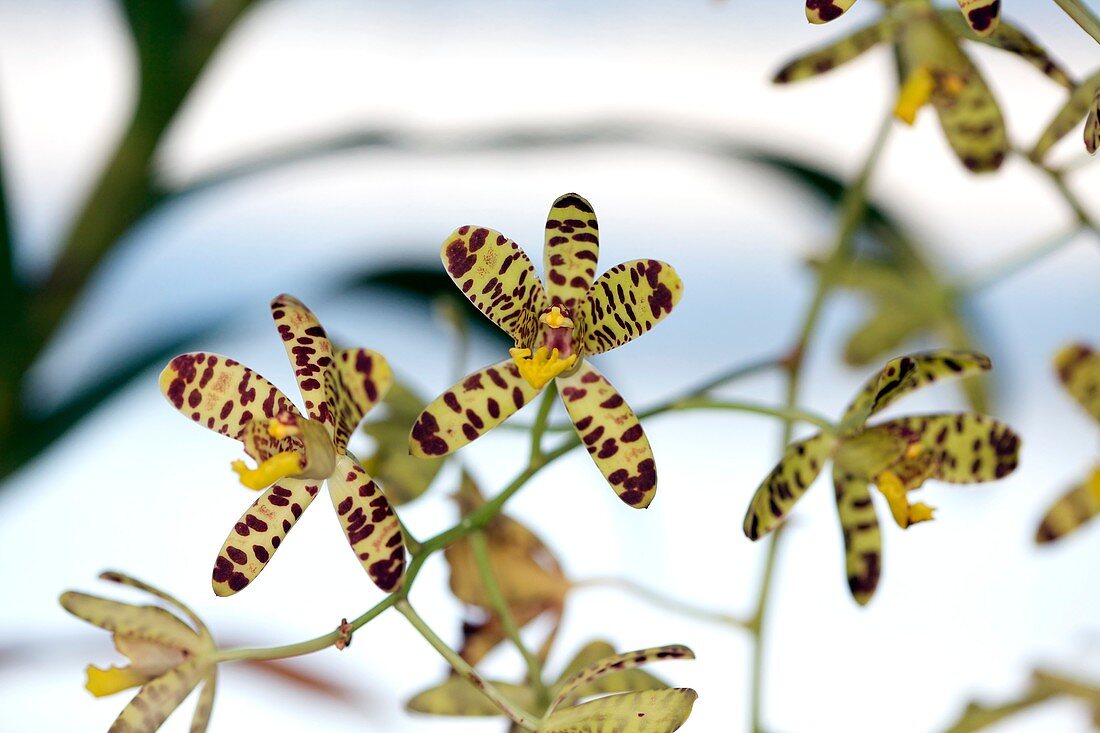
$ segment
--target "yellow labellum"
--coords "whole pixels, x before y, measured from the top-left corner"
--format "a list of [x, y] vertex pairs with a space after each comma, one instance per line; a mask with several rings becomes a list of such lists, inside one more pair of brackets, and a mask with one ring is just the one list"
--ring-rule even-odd
[[539, 347], [531, 357], [531, 349], [511, 348], [510, 353], [520, 373], [529, 384], [536, 389], [542, 389], [549, 381], [570, 368], [576, 363], [577, 355], [573, 354], [566, 358], [559, 357], [559, 349], [549, 350], [545, 347]]
[[888, 470], [883, 472], [875, 479], [876, 486], [887, 500], [892, 514], [898, 526], [904, 529], [913, 524], [933, 519], [934, 508], [923, 503], [909, 504], [905, 487], [898, 475], [892, 471]]
[[249, 469], [244, 461], [238, 460], [231, 463], [231, 468], [239, 475], [240, 481], [244, 486], [254, 490], [261, 490], [283, 478], [297, 474], [301, 471], [301, 467], [298, 453], [287, 451], [275, 455], [259, 464], [255, 469]]
[[87, 680], [85, 686], [88, 691], [97, 697], [107, 696], [128, 689], [142, 685], [151, 678], [136, 671], [131, 667], [121, 667], [113, 666], [105, 670], [89, 665], [86, 669]]
[[914, 70], [908, 77], [900, 91], [894, 111], [895, 118], [909, 125], [914, 124], [916, 115], [920, 108], [929, 101], [936, 85], [935, 78], [927, 66], [922, 65]]
[[574, 327], [573, 321], [563, 314], [558, 306], [553, 306], [550, 311], [544, 314], [539, 318], [540, 322], [552, 328]]

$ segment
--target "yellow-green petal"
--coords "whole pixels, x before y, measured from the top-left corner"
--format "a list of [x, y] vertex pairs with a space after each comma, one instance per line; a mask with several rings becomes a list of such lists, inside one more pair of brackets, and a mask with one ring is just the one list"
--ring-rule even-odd
[[1029, 155], [1034, 160], [1041, 160], [1053, 145], [1059, 141], [1086, 117], [1095, 118], [1094, 112], [1097, 104], [1097, 95], [1100, 91], [1100, 73], [1095, 73], [1079, 84], [1073, 91], [1064, 105], [1060, 108], [1039, 138]]
[[773, 530], [785, 517], [817, 477], [836, 445], [836, 440], [832, 435], [820, 433], [813, 436], [790, 444], [786, 449], [782, 458], [757, 489], [751, 501], [743, 523], [743, 529], [746, 536], [753, 540], [758, 539]]
[[547, 305], [542, 285], [529, 258], [517, 244], [498, 232], [483, 227], [463, 226], [454, 231], [441, 246], [441, 257], [447, 273], [467, 298], [487, 317], [511, 336], [519, 347], [533, 348], [535, 339], [540, 329], [539, 317]]
[[345, 454], [338, 458], [335, 472], [328, 480], [329, 493], [342, 528], [353, 551], [374, 584], [386, 592], [392, 592], [400, 586], [405, 567], [405, 546], [400, 524], [382, 490], [363, 469]]
[[[573, 701], [608, 693], [666, 689], [670, 686], [658, 678], [638, 668], [633, 668], [610, 673], [574, 688], [562, 704], [569, 704]], [[593, 641], [583, 647], [565, 669], [551, 690], [551, 695], [557, 695], [561, 688], [580, 671], [588, 667], [616, 654], [613, 646], [605, 641]]]
[[[495, 717], [503, 714], [499, 708], [492, 702], [465, 677], [452, 675], [442, 683], [420, 692], [406, 703], [407, 711], [433, 715], [473, 717]], [[534, 708], [536, 703], [535, 696], [532, 690], [523, 686], [502, 682], [494, 681], [490, 683], [511, 702], [522, 709], [530, 710]]]
[[592, 284], [598, 259], [598, 224], [593, 208], [586, 199], [573, 192], [557, 198], [547, 216], [544, 251], [544, 271], [546, 279], [545, 286], [550, 305], [564, 307], [572, 314], [576, 312]]
[[1072, 90], [1074, 82], [1067, 72], [1051, 58], [1047, 51], [1022, 30], [1002, 19], [994, 30], [987, 35], [969, 36], [969, 27], [963, 16], [953, 10], [945, 9], [940, 12], [940, 16], [956, 34], [1017, 55], [1059, 84]]
[[1092, 416], [1100, 422], [1100, 356], [1089, 346], [1082, 344], [1071, 344], [1060, 351], [1055, 358], [1055, 367], [1059, 378], [1069, 394]]
[[845, 551], [846, 574], [850, 591], [857, 603], [864, 605], [869, 602], [878, 585], [881, 569], [881, 534], [867, 479], [849, 472], [838, 466], [834, 466], [833, 475], [835, 498]]
[[205, 733], [212, 713], [216, 690], [216, 673], [212, 672], [205, 678], [197, 703], [190, 729], [190, 733]]
[[392, 370], [384, 356], [377, 352], [363, 348], [341, 349], [335, 356], [334, 365], [326, 381], [327, 398], [333, 409], [335, 420], [334, 442], [340, 450], [345, 449], [351, 436], [355, 431], [365, 415], [386, 395], [393, 382]]
[[319, 482], [288, 478], [279, 481], [266, 490], [247, 510], [229, 533], [217, 557], [212, 575], [212, 587], [218, 596], [229, 596], [241, 590], [254, 580], [273, 556], [299, 517], [312, 501], [319, 490]]
[[643, 665], [658, 661], [681, 659], [695, 659], [694, 653], [688, 648], [681, 645], [668, 645], [612, 655], [597, 661], [583, 668], [561, 684], [547, 711], [553, 711], [582, 686], [593, 683], [606, 675], [632, 669]]
[[980, 37], [987, 37], [994, 33], [999, 28], [1001, 0], [956, 0], [968, 26]]
[[1070, 534], [1088, 522], [1100, 513], [1100, 467], [1093, 471], [1088, 479], [1076, 485], [1054, 502], [1043, 517], [1036, 531], [1036, 542], [1042, 544], [1053, 542]]
[[654, 260], [634, 260], [620, 264], [601, 275], [593, 284], [581, 307], [581, 329], [585, 353], [591, 355], [605, 352], [627, 343], [650, 330], [671, 312], [682, 296], [683, 284], [675, 270], [669, 264]]
[[837, 41], [803, 55], [787, 63], [774, 75], [773, 82], [783, 84], [798, 81], [824, 73], [855, 59], [878, 44], [891, 40], [895, 35], [897, 24], [892, 18], [888, 17], [876, 23], [863, 28]]
[[124, 709], [107, 733], [152, 733], [157, 730], [194, 688], [208, 671], [209, 662], [200, 658], [192, 658], [160, 677], [145, 684], [138, 693]]
[[612, 695], [555, 711], [540, 728], [540, 733], [670, 733], [679, 729], [689, 716], [693, 705], [698, 696], [694, 690], [685, 688], [674, 688]]
[[931, 477], [948, 483], [972, 483], [996, 480], [1005, 477], [1017, 467], [1019, 459], [1020, 438], [1008, 426], [987, 416], [969, 413], [953, 413], [904, 418], [880, 424], [875, 429], [909, 437], [909, 441], [921, 444], [921, 453], [914, 460], [923, 459], [926, 455], [931, 457]]
[[904, 395], [939, 380], [946, 378], [961, 378], [987, 371], [992, 368], [991, 360], [982, 353], [965, 350], [936, 350], [905, 355], [891, 360], [873, 377], [867, 382], [847, 409], [839, 430], [843, 434], [859, 429], [867, 419]]
[[472, 373], [427, 406], [417, 419], [409, 436], [409, 450], [414, 456], [427, 457], [447, 455], [471, 442], [502, 422], [533, 399], [541, 390], [532, 387], [521, 374], [513, 361], [509, 359]]
[[652, 448], [636, 415], [606, 378], [587, 361], [573, 375], [558, 378], [559, 393], [577, 432], [588, 452], [611, 487], [623, 502], [636, 508], [646, 508], [655, 497], [657, 477]]
[[128, 604], [73, 591], [61, 594], [60, 603], [64, 609], [75, 616], [106, 630], [121, 636], [129, 636], [158, 643], [172, 648], [196, 653], [203, 647], [196, 631], [166, 610], [157, 606]]
[[822, 24], [835, 19], [850, 9], [856, 0], [806, 0], [805, 9], [807, 20], [814, 24]]
[[159, 383], [162, 393], [177, 410], [194, 421], [221, 434], [240, 439], [252, 419], [258, 417], [272, 418], [284, 411], [300, 417], [298, 410], [284, 394], [259, 374], [235, 361], [224, 356], [202, 352], [193, 352], [174, 357], [160, 374]]
[[273, 299], [270, 305], [271, 314], [283, 343], [310, 418], [324, 424], [331, 430], [333, 426], [333, 413], [326, 394], [325, 375], [332, 365], [333, 349], [325, 331], [312, 311], [300, 301], [292, 296], [284, 294]]

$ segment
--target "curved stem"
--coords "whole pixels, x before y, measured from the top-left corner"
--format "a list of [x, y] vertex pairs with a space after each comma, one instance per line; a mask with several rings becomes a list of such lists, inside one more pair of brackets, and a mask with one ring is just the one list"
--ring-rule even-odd
[[1075, 239], [1081, 231], [1081, 226], [1077, 224], [1060, 232], [1054, 236], [1045, 238], [1036, 245], [1025, 249], [1022, 253], [1013, 253], [1005, 261], [996, 264], [987, 272], [968, 279], [958, 286], [959, 291], [968, 295], [977, 293], [1001, 282], [1026, 269], [1041, 260], [1059, 251]]
[[404, 598], [397, 603], [397, 609], [409, 622], [436, 650], [454, 670], [468, 680], [509, 718], [516, 724], [529, 731], [537, 731], [539, 718], [523, 710], [510, 701], [491, 684], [480, 676], [460, 655], [444, 643], [432, 630]]
[[1100, 44], [1100, 19], [1086, 6], [1079, 0], [1055, 0], [1056, 4], [1073, 20]]
[[751, 621], [746, 620], [732, 615], [701, 608], [684, 602], [677, 598], [664, 595], [630, 579], [613, 577], [595, 577], [574, 582], [570, 585], [573, 590], [604, 587], [617, 589], [631, 594], [656, 606], [680, 615], [702, 621], [743, 629], [751, 629]]
[[469, 540], [474, 560], [485, 592], [491, 606], [501, 623], [503, 631], [523, 658], [528, 670], [528, 678], [542, 707], [549, 703], [549, 694], [543, 681], [541, 665], [537, 658], [524, 643], [517, 625], [501, 589], [491, 565], [487, 540], [484, 531], [478, 530], [470, 535]]
[[836, 428], [834, 424], [826, 418], [815, 413], [792, 407], [772, 407], [755, 403], [742, 401], [719, 401], [707, 398], [691, 398], [675, 402], [671, 408], [678, 410], [701, 409], [709, 409], [726, 410], [751, 413], [776, 417], [783, 419], [785, 423], [804, 422], [816, 425], [826, 432], [835, 432]]
[[542, 438], [547, 428], [549, 413], [552, 408], [557, 391], [555, 379], [551, 381], [544, 390], [534, 424], [531, 426], [530, 449], [530, 459], [532, 462], [542, 457]]

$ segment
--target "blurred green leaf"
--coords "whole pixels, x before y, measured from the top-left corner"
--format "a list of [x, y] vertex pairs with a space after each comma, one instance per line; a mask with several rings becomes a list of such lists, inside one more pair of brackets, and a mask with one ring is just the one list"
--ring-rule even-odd
[[421, 496], [429, 487], [446, 461], [446, 458], [418, 458], [409, 454], [408, 443], [410, 430], [427, 403], [396, 378], [394, 384], [384, 398], [380, 407], [371, 413], [381, 412], [383, 418], [366, 423], [362, 430], [375, 441], [375, 451], [363, 462], [367, 472], [381, 483], [390, 502], [396, 505], [405, 504]]
[[[405, 704], [408, 711], [434, 715], [469, 717], [482, 717], [501, 716], [502, 712], [486, 696], [464, 677], [452, 675], [442, 683], [417, 694]], [[491, 681], [492, 685], [513, 703], [524, 709], [529, 710], [535, 707], [536, 697], [533, 691], [528, 687], [503, 682]]]

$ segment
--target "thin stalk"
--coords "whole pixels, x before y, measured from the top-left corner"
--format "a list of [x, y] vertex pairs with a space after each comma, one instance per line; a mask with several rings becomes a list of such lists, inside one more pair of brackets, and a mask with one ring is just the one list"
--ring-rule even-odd
[[687, 603], [677, 598], [664, 595], [630, 579], [613, 577], [595, 577], [574, 582], [570, 585], [572, 590], [603, 587], [617, 589], [633, 595], [655, 606], [683, 616], [705, 622], [743, 629], [751, 629], [751, 621], [728, 614], [698, 607]]
[[537, 731], [539, 718], [523, 710], [510, 701], [490, 683], [479, 675], [473, 667], [441, 640], [405, 599], [397, 602], [397, 609], [422, 636], [427, 640], [455, 671], [468, 680], [509, 718], [516, 724], [529, 731]]
[[726, 410], [751, 413], [781, 418], [785, 423], [803, 422], [815, 425], [827, 432], [835, 432], [836, 428], [832, 422], [823, 416], [804, 410], [792, 407], [772, 407], [755, 403], [742, 401], [719, 401], [707, 398], [688, 398], [673, 404], [673, 409], [679, 410], [702, 409]]
[[504, 632], [523, 658], [528, 670], [528, 678], [542, 707], [549, 703], [549, 694], [543, 682], [541, 665], [538, 659], [527, 647], [524, 643], [517, 625], [501, 589], [491, 565], [488, 545], [485, 533], [479, 529], [470, 535], [469, 540], [474, 560], [478, 570], [480, 579], [491, 607], [500, 621]]
[[542, 457], [542, 439], [547, 427], [548, 418], [557, 393], [556, 382], [552, 379], [544, 390], [534, 424], [531, 426], [530, 445], [530, 462], [534, 462]]
[[1079, 0], [1055, 0], [1056, 4], [1076, 23], [1100, 44], [1100, 19], [1086, 6]]
[[997, 263], [986, 272], [967, 279], [959, 287], [960, 291], [967, 294], [974, 294], [999, 283], [1025, 270], [1037, 262], [1060, 251], [1080, 234], [1081, 226], [1076, 224], [1051, 237], [1044, 238], [1036, 246], [1025, 248], [1021, 253], [1013, 253], [1005, 261]]

